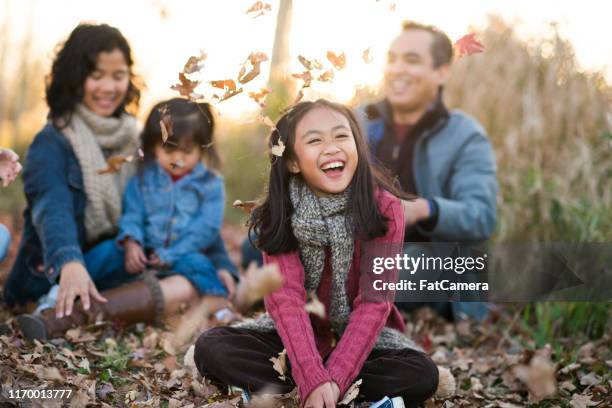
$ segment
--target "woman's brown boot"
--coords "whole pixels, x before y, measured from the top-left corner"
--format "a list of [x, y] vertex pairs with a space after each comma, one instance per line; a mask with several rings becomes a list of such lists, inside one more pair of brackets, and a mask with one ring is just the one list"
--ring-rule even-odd
[[57, 318], [54, 309], [47, 309], [38, 314], [25, 314], [17, 317], [17, 321], [25, 338], [43, 340], [62, 336], [69, 329], [75, 327], [93, 323], [100, 320], [116, 320], [124, 324], [142, 323], [160, 323], [164, 308], [164, 300], [158, 279], [150, 274], [144, 274], [139, 280], [102, 292], [102, 296], [108, 300], [105, 304], [92, 301], [89, 311], [83, 310], [80, 301], [76, 303], [71, 315]]

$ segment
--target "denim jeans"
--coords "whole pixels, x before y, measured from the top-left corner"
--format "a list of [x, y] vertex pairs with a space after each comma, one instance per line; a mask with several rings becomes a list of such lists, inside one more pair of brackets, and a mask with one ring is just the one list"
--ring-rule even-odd
[[0, 262], [2, 262], [6, 256], [8, 252], [9, 245], [11, 244], [11, 234], [8, 230], [4, 225], [0, 224]]
[[[114, 287], [133, 279], [138, 275], [130, 275], [125, 269], [124, 262], [125, 252], [123, 248], [117, 245], [115, 240], [107, 240], [99, 244], [85, 254], [85, 260], [89, 273], [99, 290], [104, 290], [110, 287]], [[194, 287], [200, 295], [214, 295], [227, 296], [227, 291], [217, 276], [217, 271], [211, 260], [205, 255], [197, 252], [184, 255], [167, 268], [158, 272], [159, 278], [178, 274], [185, 277]]]
[[2, 224], [0, 224], [0, 262], [2, 262], [6, 256], [7, 255], [11, 239], [10, 233], [8, 229]]

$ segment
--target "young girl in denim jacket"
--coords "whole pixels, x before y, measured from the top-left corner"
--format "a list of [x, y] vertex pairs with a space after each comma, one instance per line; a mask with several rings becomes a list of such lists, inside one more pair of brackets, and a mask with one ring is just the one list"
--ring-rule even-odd
[[[219, 160], [212, 138], [214, 127], [213, 117], [207, 104], [197, 104], [184, 99], [176, 98], [156, 104], [146, 122], [142, 137], [143, 162], [139, 172], [127, 185], [123, 201], [123, 214], [119, 222], [119, 233], [116, 242], [125, 248], [125, 268], [129, 274], [140, 274], [147, 268], [158, 269], [158, 275], [176, 275], [178, 292], [192, 291], [194, 295], [226, 296], [235, 288], [234, 277], [227, 269], [218, 270], [205, 252], [214, 247], [220, 237], [224, 208], [224, 179], [212, 169], [218, 166]], [[162, 120], [161, 110], [166, 110], [171, 119], [165, 142], [160, 124]], [[206, 160], [208, 166], [203, 164], [202, 159]], [[228, 268], [235, 273], [235, 268]]]
[[[281, 117], [271, 135], [270, 146], [286, 145], [282, 157], [272, 156], [267, 196], [261, 205], [254, 210], [251, 222], [257, 236], [257, 246], [263, 251], [265, 264], [278, 264], [284, 285], [264, 299], [267, 313], [259, 318], [229, 327], [212, 328], [200, 336], [195, 349], [195, 362], [201, 374], [248, 391], [289, 392], [293, 387], [292, 380], [280, 379], [269, 360], [285, 349], [290, 363], [290, 377], [297, 386], [301, 400], [306, 408], [335, 407], [353, 382], [362, 379], [359, 398], [374, 402], [386, 396], [403, 398], [406, 407], [416, 407], [435, 393], [440, 373], [432, 360], [403, 335], [404, 323], [390, 295], [376, 301], [363, 296], [367, 287], [362, 278], [368, 276], [368, 271], [359, 266], [367, 248], [401, 246], [404, 232], [404, 217], [400, 200], [389, 192], [395, 190], [371, 168], [364, 139], [354, 116], [346, 107], [323, 100], [299, 103]], [[305, 308], [309, 292], [314, 292], [325, 306], [326, 316], [322, 318], [309, 314]]]

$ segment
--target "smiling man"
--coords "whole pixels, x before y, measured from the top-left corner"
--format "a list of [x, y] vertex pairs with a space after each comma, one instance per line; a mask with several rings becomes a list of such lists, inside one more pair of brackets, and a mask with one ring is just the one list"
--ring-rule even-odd
[[[444, 104], [442, 97], [443, 86], [449, 79], [453, 54], [452, 44], [447, 35], [435, 27], [406, 21], [401, 32], [390, 44], [384, 78], [385, 99], [363, 108], [368, 139], [373, 157], [397, 178], [404, 192], [416, 195], [417, 199], [404, 203], [406, 226], [405, 242], [449, 242], [476, 243], [486, 241], [494, 231], [496, 219], [496, 202], [497, 184], [494, 152], [485, 132], [475, 119], [459, 111], [449, 111]], [[460, 312], [482, 318], [487, 312], [481, 304], [449, 305], [433, 305], [441, 313], [449, 317], [457, 317]]]

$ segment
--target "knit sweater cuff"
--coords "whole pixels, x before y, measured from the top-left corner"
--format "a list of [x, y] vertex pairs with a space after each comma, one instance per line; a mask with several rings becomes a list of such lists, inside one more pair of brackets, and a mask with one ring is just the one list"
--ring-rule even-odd
[[332, 381], [332, 379], [330, 375], [326, 369], [322, 367], [308, 367], [307, 374], [298, 386], [298, 388], [302, 405], [306, 402], [311, 392], [320, 385], [324, 383]]
[[329, 371], [331, 378], [338, 386], [340, 393], [339, 399], [342, 399], [344, 395], [352, 383], [354, 379], [347, 375], [346, 370], [337, 369], [336, 366], [329, 368]]

